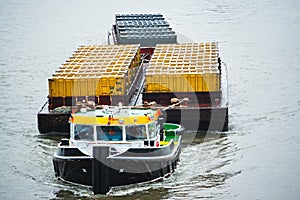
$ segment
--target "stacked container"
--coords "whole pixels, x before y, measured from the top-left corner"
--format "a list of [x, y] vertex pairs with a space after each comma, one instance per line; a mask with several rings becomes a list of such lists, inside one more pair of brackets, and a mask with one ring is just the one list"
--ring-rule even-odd
[[94, 45], [80, 46], [73, 54], [53, 75], [48, 81], [49, 85], [49, 99], [55, 107], [66, 105], [74, 105], [79, 98], [83, 98], [89, 99], [89, 97], [96, 98], [94, 97], [115, 96], [125, 96], [130, 94], [131, 85], [134, 80], [139, 69], [139, 66], [141, 62], [140, 55], [140, 46], [135, 44], [133, 45]]
[[168, 44], [177, 43], [177, 37], [174, 31], [170, 27], [169, 23], [165, 21], [164, 17], [160, 14], [118, 14], [115, 16], [116, 24], [114, 29], [118, 45], [119, 44], [139, 44], [143, 47], [153, 47], [157, 44]]
[[171, 44], [161, 44], [156, 46], [154, 53], [147, 69], [145, 79], [146, 77], [144, 96], [143, 100], [147, 101], [154, 100], [163, 105], [170, 104], [170, 99], [174, 97], [181, 98], [188, 97], [192, 100], [194, 104], [210, 104], [211, 100], [219, 99], [221, 95], [220, 86], [220, 63], [218, 46], [217, 42], [207, 42], [205, 43], [193, 43]]

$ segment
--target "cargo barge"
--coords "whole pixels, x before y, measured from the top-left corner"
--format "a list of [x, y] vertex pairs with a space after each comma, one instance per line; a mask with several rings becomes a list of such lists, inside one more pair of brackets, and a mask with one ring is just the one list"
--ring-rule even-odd
[[86, 105], [86, 106], [107, 105], [116, 105], [120, 102], [124, 105], [131, 105], [135, 103], [134, 96], [143, 78], [143, 63], [141, 62], [140, 45], [135, 44], [131, 45], [81, 45], [66, 62], [48, 79], [49, 89], [49, 93], [47, 101], [38, 114], [38, 128], [40, 133], [44, 134], [69, 134], [68, 120], [72, 111], [76, 110], [77, 106]]
[[[225, 63], [222, 62], [217, 42], [181, 43], [177, 43], [177, 36], [168, 23], [162, 14], [117, 14], [115, 17], [115, 23], [112, 28], [112, 36], [114, 44], [140, 44], [143, 58], [147, 58], [150, 62], [145, 65], [145, 82], [142, 97], [143, 102], [156, 102], [156, 107], [161, 107], [166, 108], [166, 122], [182, 124], [189, 130], [216, 131], [228, 131], [228, 106], [227, 83], [227, 69]], [[171, 103], [176, 106], [170, 106]], [[181, 100], [186, 99], [186, 101]]]
[[[221, 61], [217, 42], [177, 43], [177, 36], [161, 14], [116, 14], [115, 23], [109, 36], [109, 45], [81, 46], [72, 56], [49, 80], [49, 87], [48, 106], [44, 105], [38, 115], [38, 128], [40, 133], [53, 134], [69, 134], [68, 119], [72, 109], [74, 110], [78, 104], [84, 104], [91, 102], [96, 105], [116, 105], [119, 101], [126, 105], [136, 105], [138, 100], [144, 104], [164, 110], [166, 122], [181, 124], [185, 126], [187, 130], [216, 131], [228, 131], [227, 66]], [[125, 55], [123, 51], [128, 53], [130, 48], [131, 56]], [[106, 58], [96, 57], [100, 54]], [[116, 50], [124, 48], [121, 52]], [[122, 61], [122, 68], [119, 67]], [[111, 56], [116, 56], [113, 60]]]

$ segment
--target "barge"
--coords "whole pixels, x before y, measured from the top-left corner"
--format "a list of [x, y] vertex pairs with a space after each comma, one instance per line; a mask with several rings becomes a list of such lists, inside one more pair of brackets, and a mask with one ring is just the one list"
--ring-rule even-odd
[[140, 54], [140, 45], [135, 44], [131, 45], [83, 45], [79, 47], [65, 63], [56, 70], [52, 77], [48, 79], [49, 89], [48, 99], [38, 114], [38, 128], [40, 133], [45, 134], [69, 134], [69, 129], [68, 120], [72, 111], [82, 104], [89, 102], [96, 105], [116, 105], [120, 102], [124, 105], [133, 105], [136, 101], [135, 95], [143, 77], [144, 69]]
[[[178, 123], [182, 124], [190, 130], [219, 131], [228, 131], [228, 108], [225, 102], [226, 100], [222, 93], [222, 86], [224, 78], [222, 82], [222, 70], [225, 71], [220, 59], [218, 46], [218, 42], [201, 42], [199, 43], [160, 44], [155, 47], [154, 53], [151, 55], [151, 59], [146, 69], [145, 78], [144, 90], [142, 94], [142, 98], [144, 102], [156, 102], [156, 107], [169, 107], [166, 111], [167, 122]], [[170, 104], [176, 105], [169, 108]]]
[[[177, 36], [168, 23], [161, 14], [117, 14], [108, 39], [110, 45], [104, 45], [107, 50], [101, 50], [101, 45], [79, 47], [64, 65], [60, 67], [49, 81], [49, 95], [46, 103], [38, 114], [38, 128], [40, 133], [51, 134], [69, 134], [69, 128], [68, 120], [71, 110], [75, 110], [77, 106], [85, 102], [92, 102], [96, 105], [115, 105], [121, 102], [125, 105], [134, 105], [141, 104], [155, 108], [159, 108], [166, 111], [166, 122], [182, 124], [189, 130], [212, 131], [228, 131], [227, 70], [225, 64], [221, 60], [218, 42], [178, 43]], [[114, 48], [126, 48], [128, 45], [135, 48], [131, 57], [125, 56], [118, 56], [113, 60], [93, 56], [101, 51], [105, 56], [121, 54]], [[123, 66], [123, 71], [119, 70], [118, 64], [126, 58], [128, 59]], [[121, 81], [115, 75], [121, 73], [127, 78]], [[72, 68], [64, 68], [71, 63]], [[109, 77], [114, 77], [115, 81], [110, 81]], [[99, 69], [106, 69], [105, 73]], [[100, 51], [95, 52], [96, 48]], [[105, 82], [104, 87], [101, 86]]]
[[78, 111], [72, 114], [70, 118], [70, 139], [64, 139], [58, 144], [58, 148], [53, 157], [53, 163], [56, 177], [67, 182], [84, 185], [92, 188], [94, 194], [107, 194], [112, 187], [137, 183], [153, 181], [170, 175], [174, 171], [179, 160], [181, 145], [181, 134], [184, 129], [182, 126], [176, 124], [164, 123], [160, 117], [161, 111], [157, 109], [117, 106], [104, 106], [104, 107], [93, 109], [83, 107]]

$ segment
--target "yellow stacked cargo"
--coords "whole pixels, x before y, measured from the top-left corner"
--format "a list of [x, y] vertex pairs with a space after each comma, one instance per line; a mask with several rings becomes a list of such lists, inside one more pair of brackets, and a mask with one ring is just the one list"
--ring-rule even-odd
[[220, 75], [218, 59], [219, 55], [218, 45], [217, 42], [207, 42], [205, 43], [192, 43], [170, 44], [161, 44], [157, 45], [146, 73], [145, 93], [184, 92], [220, 92]]
[[141, 62], [140, 55], [140, 45], [82, 45], [72, 55], [53, 75], [48, 81], [49, 83], [49, 98], [64, 97], [62, 98], [69, 97], [91, 96], [93, 97], [109, 95], [126, 95], [129, 89], [131, 82], [136, 75], [137, 69]]

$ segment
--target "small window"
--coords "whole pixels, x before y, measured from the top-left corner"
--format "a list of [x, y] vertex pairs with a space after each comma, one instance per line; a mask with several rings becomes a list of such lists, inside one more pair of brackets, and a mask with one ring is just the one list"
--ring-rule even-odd
[[146, 129], [145, 125], [133, 125], [131, 126], [126, 126], [126, 139], [128, 140], [132, 140], [147, 139], [147, 136]]
[[149, 134], [149, 138], [152, 138], [156, 136], [156, 123], [154, 122], [150, 123], [148, 126]]
[[75, 140], [83, 140], [92, 141], [94, 140], [93, 133], [94, 135], [93, 127], [92, 125], [75, 125]]
[[97, 135], [97, 140], [110, 141], [122, 141], [122, 126], [98, 126], [96, 127]]

